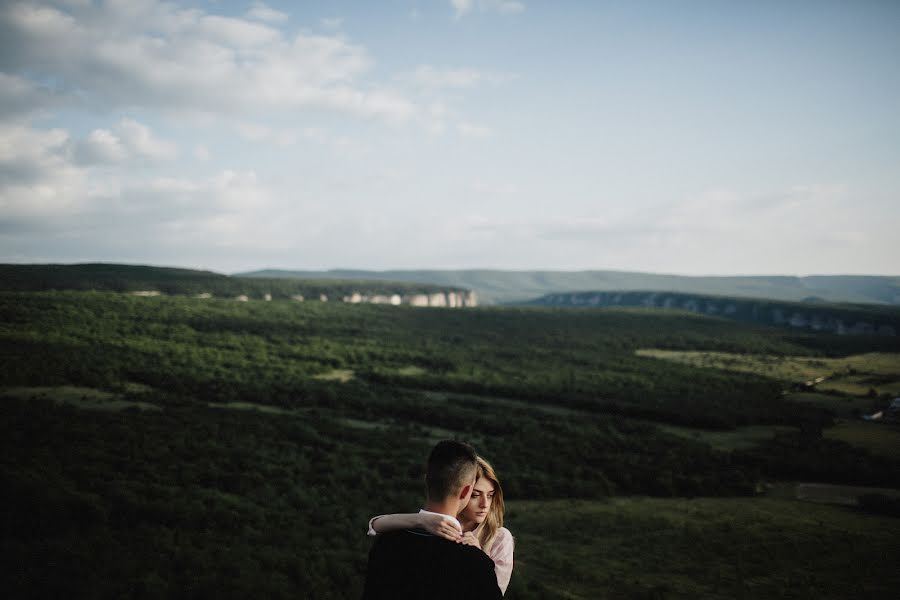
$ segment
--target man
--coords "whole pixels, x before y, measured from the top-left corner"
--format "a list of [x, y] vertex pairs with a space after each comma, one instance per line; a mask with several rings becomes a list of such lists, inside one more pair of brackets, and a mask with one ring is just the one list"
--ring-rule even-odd
[[[478, 548], [431, 535], [422, 530], [402, 530], [379, 535], [370, 551], [363, 600], [497, 600], [502, 598], [495, 574], [493, 561]], [[445, 440], [438, 443], [429, 454], [426, 470], [427, 497], [424, 510], [454, 518], [469, 501], [476, 478], [476, 453], [472, 447], [462, 442]]]

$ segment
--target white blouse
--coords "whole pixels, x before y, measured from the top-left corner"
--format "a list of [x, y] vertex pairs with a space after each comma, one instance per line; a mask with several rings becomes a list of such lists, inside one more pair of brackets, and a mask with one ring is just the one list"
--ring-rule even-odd
[[502, 526], [496, 533], [488, 555], [494, 562], [496, 575], [501, 592], [505, 594], [507, 588], [510, 580], [513, 569], [514, 539], [510, 531]]

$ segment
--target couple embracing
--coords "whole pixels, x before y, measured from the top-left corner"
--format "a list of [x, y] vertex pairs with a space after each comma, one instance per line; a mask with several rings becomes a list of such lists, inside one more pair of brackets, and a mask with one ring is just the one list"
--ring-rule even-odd
[[419, 513], [376, 516], [369, 522], [369, 534], [377, 536], [369, 556], [363, 600], [391, 600], [501, 599], [509, 582], [513, 565], [513, 537], [503, 525], [503, 498], [499, 480], [489, 463], [477, 455], [472, 447], [462, 442], [447, 440], [438, 443], [429, 454], [426, 469], [426, 503]]

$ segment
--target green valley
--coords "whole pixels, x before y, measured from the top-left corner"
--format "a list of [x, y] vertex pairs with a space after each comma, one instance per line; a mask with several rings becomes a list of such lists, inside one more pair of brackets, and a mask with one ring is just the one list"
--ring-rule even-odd
[[22, 566], [2, 580], [7, 597], [186, 598], [198, 596], [356, 598], [360, 593], [368, 546], [364, 525], [371, 515], [418, 508], [422, 460], [434, 440], [453, 436], [468, 440], [498, 468], [509, 504], [508, 524], [517, 538], [516, 567], [508, 598], [753, 597], [762, 593], [804, 597], [889, 596], [900, 582], [884, 565], [900, 530], [889, 496], [855, 506], [818, 504], [773, 493], [792, 482], [812, 482], [854, 489], [894, 488], [900, 479], [900, 462], [888, 438], [872, 444], [842, 403], [862, 407], [890, 401], [891, 381], [882, 388], [784, 392], [798, 376], [825, 371], [888, 377], [900, 353], [897, 339], [789, 332], [662, 310], [507, 307], [449, 309], [322, 302], [205, 300], [184, 296], [140, 297], [108, 291], [0, 292], [0, 424], [4, 559]]

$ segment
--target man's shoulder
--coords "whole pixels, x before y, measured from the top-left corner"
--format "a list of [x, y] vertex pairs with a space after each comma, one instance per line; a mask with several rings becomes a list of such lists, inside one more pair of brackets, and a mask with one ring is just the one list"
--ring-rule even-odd
[[390, 547], [407, 545], [414, 546], [433, 543], [433, 540], [439, 539], [423, 530], [415, 529], [404, 529], [386, 532], [378, 535], [375, 540], [375, 545], [378, 546]]
[[426, 551], [432, 556], [439, 555], [448, 560], [471, 565], [482, 563], [493, 568], [493, 564], [490, 558], [481, 550], [473, 546], [453, 542], [438, 536], [431, 535], [423, 530], [405, 529], [377, 535], [375, 546], [386, 552], [397, 552], [401, 551], [414, 552]]
[[461, 552], [460, 553], [464, 560], [483, 563], [492, 570], [493, 568], [493, 562], [490, 558], [484, 551], [477, 547], [463, 544], [450, 543], [455, 547], [460, 548]]
[[445, 541], [449, 547], [455, 545], [447, 540], [432, 535], [423, 530], [413, 529], [406, 529], [387, 532], [377, 536], [372, 549], [379, 552], [413, 552], [420, 551], [427, 548], [431, 551], [439, 550], [442, 545], [438, 542]]
[[465, 572], [471, 573], [480, 570], [491, 573], [494, 573], [494, 562], [486, 553], [479, 548], [470, 545], [457, 543], [441, 538], [442, 545], [438, 548], [447, 558], [448, 562], [454, 563]]

